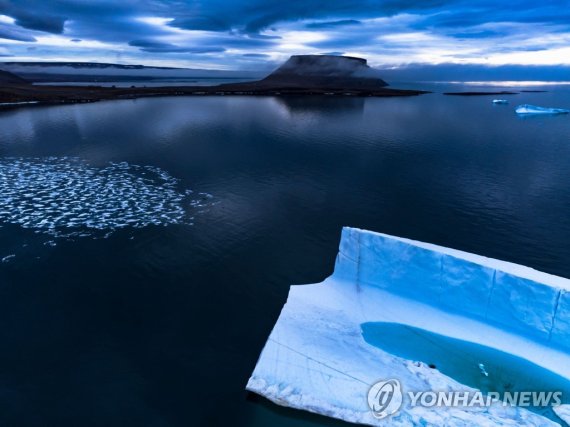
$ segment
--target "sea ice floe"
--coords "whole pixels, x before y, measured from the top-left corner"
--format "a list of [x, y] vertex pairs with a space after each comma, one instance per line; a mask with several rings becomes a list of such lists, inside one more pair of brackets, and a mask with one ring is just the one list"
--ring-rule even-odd
[[66, 236], [107, 236], [115, 230], [127, 227], [139, 228], [151, 225], [190, 223], [191, 219], [188, 210], [207, 205], [211, 196], [202, 192], [193, 198], [191, 190], [180, 190], [178, 180], [158, 167], [134, 165], [125, 162], [108, 164], [102, 167], [96, 167], [76, 158], [49, 157], [45, 158], [0, 158], [0, 223], [17, 224], [25, 228], [57, 237]]
[[509, 103], [508, 100], [502, 99], [495, 99], [492, 101], [493, 103], [494, 104], [504, 105]]

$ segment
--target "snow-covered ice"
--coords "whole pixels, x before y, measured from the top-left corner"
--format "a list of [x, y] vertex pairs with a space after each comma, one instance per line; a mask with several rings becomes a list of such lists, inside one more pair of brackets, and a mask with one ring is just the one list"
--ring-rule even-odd
[[561, 405], [559, 406], [554, 408], [554, 410], [559, 417], [567, 423], [570, 424], [570, 405]]
[[344, 228], [333, 276], [318, 284], [291, 287], [287, 302], [263, 350], [247, 386], [248, 390], [258, 393], [279, 404], [362, 424], [402, 426], [550, 426], [556, 423], [524, 408], [495, 405], [488, 407], [441, 407], [434, 409], [412, 406], [406, 400], [401, 411], [387, 420], [377, 420], [367, 406], [368, 389], [379, 380], [398, 379], [405, 390], [470, 390], [465, 386], [422, 363], [400, 358], [366, 342], [362, 334], [362, 325], [368, 322], [387, 322], [403, 324], [493, 348], [524, 359], [565, 378], [570, 377], [570, 280], [540, 272], [530, 268], [426, 243], [350, 228]]
[[507, 101], [509, 100], [501, 99], [495, 99], [491, 102], [493, 102], [493, 104], [497, 104], [502, 105], [510, 103]]
[[517, 114], [551, 114], [549, 115], [556, 114], [566, 114], [570, 113], [570, 110], [566, 109], [556, 108], [550, 108], [537, 106], [526, 104], [518, 106], [515, 110]]

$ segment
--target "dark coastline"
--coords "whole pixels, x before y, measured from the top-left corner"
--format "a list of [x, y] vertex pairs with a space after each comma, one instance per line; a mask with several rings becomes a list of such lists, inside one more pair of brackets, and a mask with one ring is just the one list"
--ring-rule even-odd
[[185, 96], [223, 96], [228, 95], [251, 96], [267, 96], [308, 95], [377, 97], [416, 96], [427, 92], [416, 90], [404, 90], [387, 88], [388, 84], [378, 76], [376, 72], [367, 65], [367, 59], [326, 55], [293, 55], [283, 65], [263, 79], [257, 81], [225, 84], [210, 86], [190, 86], [132, 87], [128, 88], [94, 86], [36, 86], [11, 73], [4, 71], [0, 71], [0, 103], [9, 108], [24, 105], [35, 105], [92, 102], [117, 99], [131, 99], [144, 97]]
[[381, 88], [372, 90], [368, 89], [338, 88], [339, 89], [270, 87], [265, 86], [260, 87], [255, 84], [242, 83], [219, 86], [142, 87], [120, 88], [93, 86], [50, 86], [16, 85], [5, 86], [0, 88], [0, 104], [7, 104], [2, 107], [18, 107], [17, 103], [34, 103], [25, 105], [66, 104], [75, 103], [86, 103], [106, 100], [127, 99], [132, 99], [144, 97], [173, 96], [222, 96], [226, 95], [257, 96], [315, 95], [344, 96], [368, 96], [379, 97], [412, 96], [428, 93], [424, 91]]

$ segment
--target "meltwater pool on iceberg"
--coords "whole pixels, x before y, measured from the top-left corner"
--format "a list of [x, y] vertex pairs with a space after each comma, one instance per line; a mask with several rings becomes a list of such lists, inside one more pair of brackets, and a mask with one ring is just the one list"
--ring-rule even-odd
[[[292, 287], [286, 304], [263, 350], [246, 388], [279, 404], [366, 425], [421, 426], [498, 426], [542, 426], [567, 425], [570, 399], [570, 280], [540, 272], [527, 267], [434, 245], [352, 228], [344, 228], [333, 275], [319, 284]], [[507, 393], [534, 392], [559, 393], [561, 406], [506, 405], [499, 400], [484, 406], [448, 406], [428, 407], [414, 404], [404, 396], [401, 407], [390, 417], [378, 419], [369, 405], [368, 394], [374, 384], [394, 378], [407, 391]]]

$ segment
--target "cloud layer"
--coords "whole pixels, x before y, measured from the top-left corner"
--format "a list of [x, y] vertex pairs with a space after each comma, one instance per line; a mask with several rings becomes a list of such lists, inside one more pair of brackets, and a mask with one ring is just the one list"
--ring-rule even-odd
[[470, 64], [493, 66], [510, 64], [525, 65], [570, 65], [570, 0], [533, 2], [525, 0], [503, 2], [484, 0], [309, 0], [286, 2], [275, 0], [140, 0], [0, 0], [0, 52], [17, 60], [97, 61], [192, 67], [252, 69], [262, 67], [271, 67], [295, 53], [334, 53], [367, 57], [372, 65], [387, 67], [413, 63], [430, 64]]

